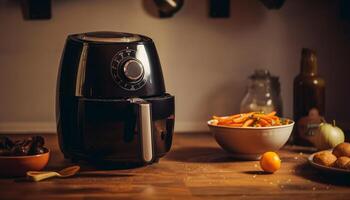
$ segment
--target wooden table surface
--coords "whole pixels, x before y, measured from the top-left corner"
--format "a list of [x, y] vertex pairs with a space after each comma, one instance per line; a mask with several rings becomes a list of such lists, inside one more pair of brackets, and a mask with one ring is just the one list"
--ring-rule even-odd
[[[220, 198], [225, 199], [317, 199], [350, 199], [350, 177], [326, 174], [319, 172], [308, 165], [306, 159], [309, 152], [304, 148], [288, 146], [279, 152], [282, 160], [282, 168], [274, 174], [265, 174], [261, 172], [258, 161], [237, 161], [232, 158], [217, 145], [209, 133], [179, 133], [175, 135], [172, 150], [156, 164], [140, 168], [121, 170], [97, 170], [87, 166], [82, 166], [82, 171], [75, 177], [63, 179], [55, 178], [36, 183], [26, 181], [22, 179], [0, 178], [0, 199], [91, 199], [174, 199], [178, 198], [185, 199], [216, 199]], [[46, 135], [47, 145], [52, 151], [48, 169], [60, 169], [72, 165], [69, 161], [64, 159], [58, 148], [56, 134]]]

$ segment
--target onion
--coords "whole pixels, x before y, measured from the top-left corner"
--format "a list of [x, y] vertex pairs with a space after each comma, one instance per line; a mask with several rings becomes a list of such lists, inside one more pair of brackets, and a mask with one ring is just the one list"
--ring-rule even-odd
[[317, 149], [322, 150], [333, 148], [340, 143], [344, 142], [345, 137], [343, 131], [335, 125], [335, 123], [333, 120], [333, 125], [328, 123], [322, 123], [315, 127], [311, 127], [308, 131], [307, 136], [309, 140]]

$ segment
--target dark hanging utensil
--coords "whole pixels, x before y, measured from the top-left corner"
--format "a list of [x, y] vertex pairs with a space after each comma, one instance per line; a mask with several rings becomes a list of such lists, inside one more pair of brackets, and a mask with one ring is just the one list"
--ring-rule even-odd
[[230, 15], [230, 0], [210, 0], [209, 4], [209, 16], [213, 18], [228, 18]]
[[159, 16], [162, 18], [167, 18], [171, 17], [181, 9], [184, 3], [184, 0], [154, 0], [158, 8], [159, 12]]
[[51, 19], [51, 0], [21, 0], [21, 3], [22, 11], [24, 19], [30, 20], [34, 20]]
[[341, 0], [339, 4], [340, 6], [340, 18], [343, 20], [350, 20], [350, 0]]
[[264, 5], [266, 7], [269, 9], [280, 9], [283, 5], [285, 1], [286, 0], [260, 0]]

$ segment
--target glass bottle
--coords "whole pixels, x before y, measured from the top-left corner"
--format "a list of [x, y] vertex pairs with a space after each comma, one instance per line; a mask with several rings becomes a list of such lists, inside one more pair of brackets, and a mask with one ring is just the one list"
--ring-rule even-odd
[[317, 65], [317, 59], [315, 51], [307, 48], [302, 48], [300, 74], [295, 77], [294, 82], [294, 105], [293, 109], [294, 113], [294, 119], [296, 123], [293, 133], [293, 143], [301, 145], [310, 145], [306, 138], [305, 134], [310, 124], [320, 123], [323, 121], [323, 117], [325, 113], [325, 83], [324, 79], [318, 76]]
[[[269, 113], [273, 111], [276, 111], [278, 98], [277, 95], [277, 91], [274, 90], [272, 86], [271, 78], [270, 74], [268, 70], [255, 70], [254, 74], [249, 77], [250, 81], [247, 92], [241, 103], [240, 108], [240, 112], [242, 113], [255, 111], [260, 112]], [[282, 105], [282, 103], [279, 104]]]

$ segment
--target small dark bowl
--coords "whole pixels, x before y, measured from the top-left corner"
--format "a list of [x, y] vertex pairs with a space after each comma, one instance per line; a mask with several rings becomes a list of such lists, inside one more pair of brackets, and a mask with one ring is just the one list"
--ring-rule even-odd
[[0, 176], [3, 177], [16, 177], [25, 176], [27, 171], [38, 171], [43, 169], [47, 164], [49, 160], [49, 157], [50, 153], [49, 149], [45, 149], [45, 153], [41, 154], [25, 156], [0, 156]]

